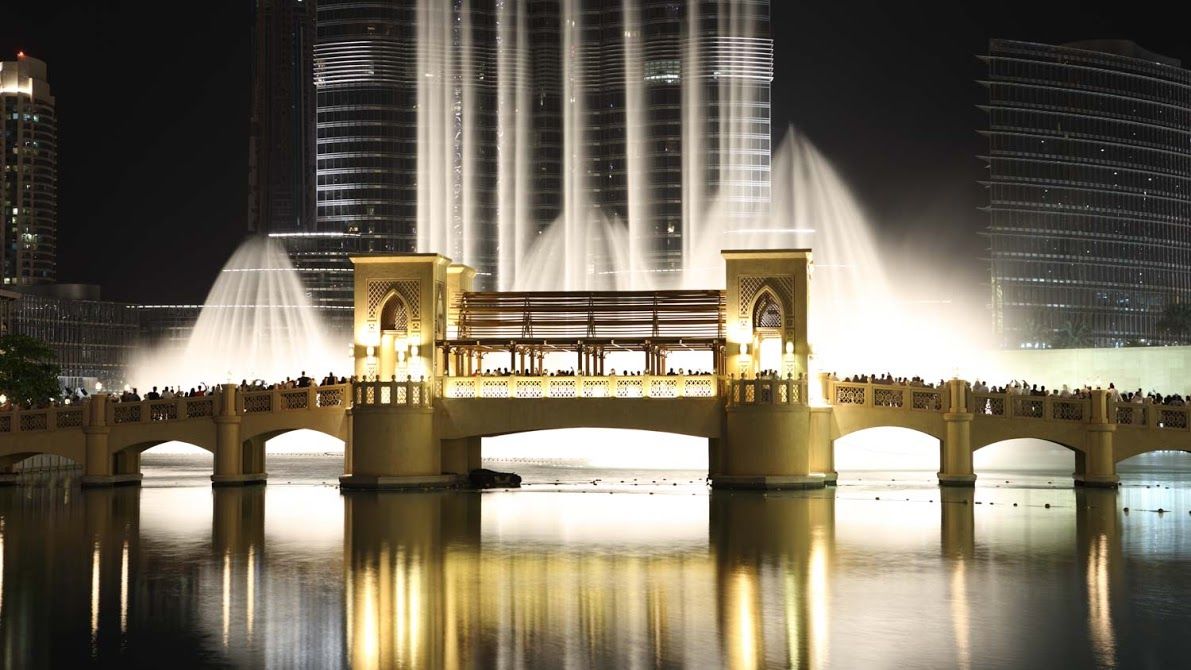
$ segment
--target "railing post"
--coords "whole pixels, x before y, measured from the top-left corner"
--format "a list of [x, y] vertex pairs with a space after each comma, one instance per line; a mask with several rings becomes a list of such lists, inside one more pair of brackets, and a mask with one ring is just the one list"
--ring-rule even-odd
[[317, 405], [317, 387], [314, 386], [312, 381], [311, 386], [307, 387], [307, 409], [310, 410], [316, 409]]
[[868, 383], [863, 386], [865, 386], [865, 406], [870, 408], [875, 406], [874, 397], [874, 383]]

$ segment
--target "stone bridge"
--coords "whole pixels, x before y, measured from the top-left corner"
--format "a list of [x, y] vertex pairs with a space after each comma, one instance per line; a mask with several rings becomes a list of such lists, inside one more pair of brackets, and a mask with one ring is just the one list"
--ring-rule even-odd
[[[972, 454], [985, 446], [1016, 438], [1035, 438], [1061, 445], [1075, 452], [1077, 485], [1116, 486], [1115, 463], [1150, 450], [1191, 450], [1191, 407], [1116, 402], [1101, 390], [1084, 399], [972, 393], [969, 383], [955, 379], [940, 388], [841, 382], [820, 378], [823, 402], [810, 396], [805, 380], [695, 376], [445, 377], [435, 381], [361, 382], [348, 385], [244, 392], [229, 384], [209, 396], [128, 403], [98, 395], [78, 405], [0, 413], [0, 480], [15, 481], [14, 464], [36, 454], [54, 454], [82, 464], [84, 486], [139, 482], [141, 452], [166, 441], [187, 442], [214, 453], [214, 485], [258, 483], [266, 480], [264, 445], [269, 438], [297, 429], [314, 430], [345, 441], [344, 487], [399, 487], [462, 484], [462, 477], [480, 465], [480, 439], [491, 436], [576, 427], [648, 430], [708, 438], [709, 477], [715, 486], [783, 488], [834, 484], [834, 442], [845, 435], [876, 427], [902, 427], [939, 439], [939, 482], [945, 485], [973, 484]], [[361, 418], [385, 448], [356, 449], [352, 426]]]
[[[830, 410], [811, 409], [824, 415], [813, 439], [828, 445], [847, 434], [875, 427], [896, 427], [910, 429], [940, 440], [940, 484], [964, 484], [976, 481], [972, 468], [972, 454], [981, 448], [1011, 439], [1030, 438], [1052, 442], [1074, 452], [1076, 463], [1074, 477], [1077, 484], [1114, 487], [1118, 482], [1115, 463], [1143, 453], [1162, 450], [1191, 450], [1191, 407], [1115, 401], [1106, 390], [1093, 390], [1086, 399], [972, 392], [970, 383], [955, 379], [940, 388], [854, 383], [822, 379], [823, 395]], [[811, 448], [811, 469], [834, 478], [833, 448]]]
[[[351, 385], [247, 392], [227, 384], [208, 397], [121, 403], [101, 394], [80, 405], [0, 413], [0, 480], [15, 480], [12, 465], [34, 454], [54, 454], [82, 463], [87, 486], [139, 481], [141, 451], [166, 441], [184, 441], [214, 452], [213, 484], [241, 484], [265, 480], [264, 442], [296, 428], [315, 430], [345, 441], [343, 488], [393, 488], [460, 485], [462, 477], [479, 466], [482, 437], [561, 428], [641, 429], [707, 438], [710, 483], [715, 487], [784, 488], [819, 486], [835, 481], [834, 440], [856, 431], [883, 426], [910, 428], [940, 440], [940, 484], [971, 485], [973, 451], [1010, 438], [1038, 438], [1075, 451], [1077, 484], [1116, 486], [1115, 463], [1148, 450], [1191, 448], [1188, 408], [1115, 402], [1102, 390], [1085, 399], [975, 394], [964, 380], [953, 380], [941, 388], [855, 384], [817, 378], [809, 390], [808, 294], [811, 262], [809, 250], [725, 251], [725, 290], [590, 292], [472, 292], [473, 270], [436, 254], [355, 257], [355, 379]], [[710, 360], [708, 374], [673, 374], [668, 357], [695, 352]], [[616, 376], [608, 361], [617, 353], [637, 356], [644, 373]], [[545, 374], [547, 360], [561, 357], [573, 366], [564, 376]], [[492, 376], [493, 360], [500, 362], [502, 374]]]
[[140, 482], [140, 453], [165, 442], [178, 441], [198, 446], [214, 454], [213, 484], [238, 484], [265, 481], [264, 443], [271, 438], [296, 429], [315, 430], [346, 441], [349, 437], [350, 387], [346, 385], [244, 392], [228, 384], [207, 396], [120, 403], [103, 393], [74, 405], [0, 413], [0, 482], [14, 480], [13, 464], [37, 454], [53, 454], [83, 465], [83, 485], [90, 486]]

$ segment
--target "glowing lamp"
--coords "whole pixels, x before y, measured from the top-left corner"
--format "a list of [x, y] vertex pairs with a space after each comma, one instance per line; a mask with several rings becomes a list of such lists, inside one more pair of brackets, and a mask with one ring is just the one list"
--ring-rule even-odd
[[366, 356], [370, 358], [375, 356], [375, 347], [371, 345], [366, 346]]
[[748, 356], [748, 343], [740, 343], [740, 356]]
[[103, 384], [100, 382], [96, 382], [95, 387], [96, 392], [100, 392], [103, 388]]
[[410, 347], [410, 357], [417, 357], [419, 353], [419, 348], [417, 344], [412, 344]]
[[793, 341], [787, 341], [785, 347], [785, 352], [789, 355], [794, 353], [794, 345]]
[[6, 395], [4, 394], [0, 394], [0, 405], [6, 404], [8, 400]]

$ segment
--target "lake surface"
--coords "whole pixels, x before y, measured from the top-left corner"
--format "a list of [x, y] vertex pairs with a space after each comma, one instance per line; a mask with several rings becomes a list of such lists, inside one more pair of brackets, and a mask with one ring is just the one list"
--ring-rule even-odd
[[942, 668], [1185, 667], [1191, 655], [1191, 455], [1155, 454], [1129, 462], [1120, 491], [1073, 490], [1068, 472], [984, 473], [976, 490], [939, 489], [928, 472], [845, 473], [840, 486], [820, 491], [760, 494], [710, 492], [700, 471], [617, 470], [497, 463], [525, 474], [528, 485], [520, 491], [342, 494], [335, 488], [339, 457], [269, 455], [269, 486], [211, 490], [209, 457], [146, 454], [142, 489], [88, 490], [23, 486], [0, 491], [0, 665], [15, 668], [55, 666], [189, 667], [193, 666], [578, 668], [721, 667]]

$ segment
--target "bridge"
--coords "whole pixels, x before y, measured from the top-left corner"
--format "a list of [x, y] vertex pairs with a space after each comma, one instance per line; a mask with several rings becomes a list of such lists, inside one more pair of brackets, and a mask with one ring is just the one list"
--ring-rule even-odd
[[[100, 486], [140, 482], [140, 453], [167, 440], [190, 443], [214, 453], [213, 485], [251, 484], [266, 481], [265, 441], [291, 430], [312, 429], [345, 441], [343, 489], [459, 486], [479, 463], [483, 437], [562, 428], [639, 429], [707, 438], [710, 482], [721, 488], [803, 488], [835, 483], [834, 444], [840, 437], [874, 427], [906, 427], [939, 440], [939, 484], [973, 485], [972, 453], [991, 444], [1017, 438], [1035, 438], [1061, 445], [1075, 452], [1077, 485], [1116, 486], [1116, 462], [1151, 450], [1191, 449], [1191, 408], [1118, 402], [1101, 389], [1082, 399], [973, 393], [968, 382], [953, 379], [940, 388], [843, 382], [810, 373], [806, 323], [810, 254], [808, 250], [724, 251], [727, 273], [724, 291], [483, 293], [470, 291], [475, 271], [432, 253], [356, 258], [356, 381], [345, 385], [259, 391], [224, 385], [208, 396], [128, 403], [100, 393], [80, 404], [0, 413], [0, 483], [16, 481], [14, 465], [31, 456], [51, 453], [83, 465], [83, 485]], [[677, 352], [700, 352], [711, 360], [707, 373], [673, 374], [669, 360]], [[617, 353], [640, 356], [643, 373], [615, 375], [607, 359]], [[565, 375], [546, 373], [548, 359], [572, 364]], [[494, 357], [502, 363], [499, 375], [491, 372]]]

